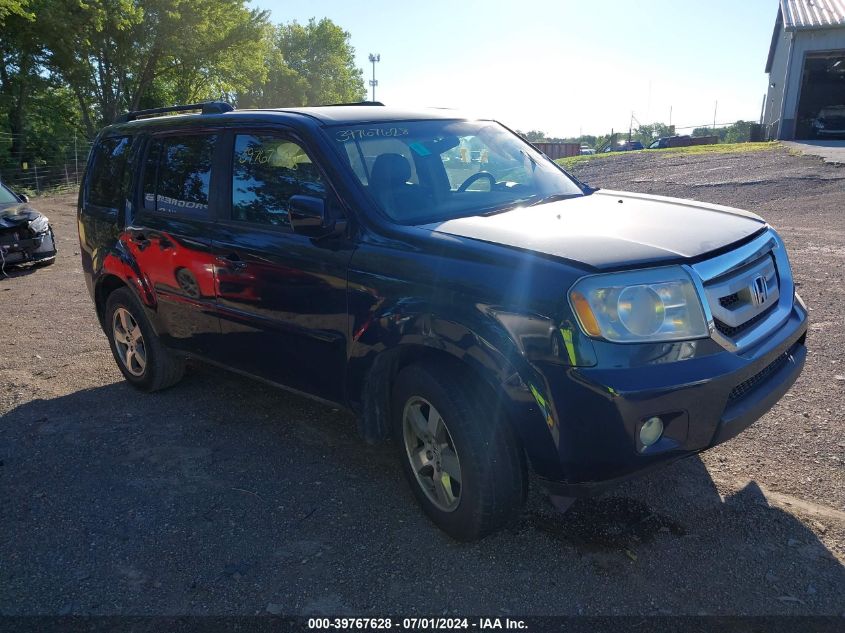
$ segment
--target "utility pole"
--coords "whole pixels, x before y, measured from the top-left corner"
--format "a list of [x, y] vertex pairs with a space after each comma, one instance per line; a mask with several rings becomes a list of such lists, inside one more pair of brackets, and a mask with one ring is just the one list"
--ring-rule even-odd
[[718, 110], [718, 100], [716, 100], [714, 108], [713, 130], [713, 132], [714, 136], [716, 132], [717, 108]]
[[374, 54], [370, 53], [369, 56], [369, 60], [372, 64], [372, 78], [369, 83], [372, 89], [372, 101], [375, 102], [375, 90], [378, 84], [375, 75], [375, 67], [377, 62], [380, 62], [380, 54]]

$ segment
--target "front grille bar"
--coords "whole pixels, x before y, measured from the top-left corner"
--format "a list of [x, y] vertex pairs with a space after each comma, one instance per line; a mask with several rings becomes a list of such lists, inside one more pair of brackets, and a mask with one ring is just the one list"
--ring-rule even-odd
[[[780, 237], [772, 230], [768, 229], [758, 237], [730, 252], [696, 264], [690, 267], [704, 305], [705, 314], [712, 338], [726, 349], [739, 353], [758, 344], [772, 331], [781, 326], [788, 318], [793, 306], [794, 296], [794, 284], [784, 245]], [[759, 276], [765, 277], [768, 300], [754, 306], [746, 286]]]
[[751, 392], [761, 383], [765, 381], [768, 377], [783, 367], [790, 358], [791, 352], [787, 351], [779, 356], [762, 370], [748, 379], [735, 386], [729, 394], [728, 399], [729, 404], [735, 402]]

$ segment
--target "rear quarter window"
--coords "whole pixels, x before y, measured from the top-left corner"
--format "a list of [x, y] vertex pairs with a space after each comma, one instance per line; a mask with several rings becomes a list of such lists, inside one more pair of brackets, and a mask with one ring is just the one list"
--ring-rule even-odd
[[117, 211], [121, 206], [124, 199], [127, 186], [128, 172], [126, 168], [131, 142], [131, 137], [113, 137], [100, 140], [93, 149], [87, 192], [88, 203], [97, 206]]

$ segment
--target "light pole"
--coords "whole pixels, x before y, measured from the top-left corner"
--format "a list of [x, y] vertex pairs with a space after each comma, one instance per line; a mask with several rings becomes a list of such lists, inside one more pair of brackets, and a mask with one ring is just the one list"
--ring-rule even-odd
[[369, 60], [372, 64], [372, 78], [369, 83], [372, 89], [372, 101], [375, 102], [375, 90], [378, 83], [375, 77], [375, 66], [377, 62], [380, 62], [380, 54], [374, 54], [370, 53], [369, 56]]

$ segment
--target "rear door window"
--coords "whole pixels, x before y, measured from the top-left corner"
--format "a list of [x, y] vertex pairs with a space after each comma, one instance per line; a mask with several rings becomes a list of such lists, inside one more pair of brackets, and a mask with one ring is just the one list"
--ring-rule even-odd
[[292, 195], [304, 195], [326, 199], [326, 185], [320, 172], [302, 146], [295, 142], [274, 135], [247, 134], [235, 136], [233, 163], [232, 202], [232, 220], [289, 227], [288, 202]]
[[143, 187], [144, 208], [162, 214], [201, 218], [206, 218], [209, 214], [209, 195], [214, 148], [217, 139], [216, 135], [192, 135], [154, 139], [150, 145], [144, 170]]
[[127, 184], [128, 176], [126, 165], [131, 143], [130, 137], [113, 137], [100, 140], [93, 149], [90, 175], [88, 179], [88, 191], [87, 195], [88, 203], [96, 206], [114, 210], [121, 208]]

